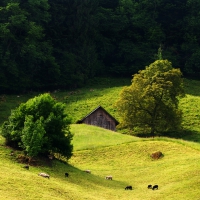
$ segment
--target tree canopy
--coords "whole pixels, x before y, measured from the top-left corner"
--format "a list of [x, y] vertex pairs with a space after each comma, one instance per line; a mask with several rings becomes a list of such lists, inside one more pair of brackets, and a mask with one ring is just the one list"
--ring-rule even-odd
[[0, 93], [26, 92], [32, 90], [61, 89], [82, 87], [89, 80], [94, 77], [101, 76], [118, 76], [128, 77], [142, 69], [142, 67], [154, 62], [157, 49], [161, 46], [163, 50], [163, 59], [167, 59], [172, 62], [174, 67], [180, 68], [184, 76], [191, 76], [199, 78], [200, 48], [199, 26], [200, 16], [199, 10], [200, 6], [200, 1], [194, 0], [161, 0], [157, 1], [139, 0], [55, 0], [2, 0], [0, 3]]
[[29, 157], [33, 157], [39, 154], [49, 155], [51, 153], [57, 153], [64, 156], [68, 159], [71, 157], [73, 147], [71, 143], [73, 136], [70, 131], [70, 117], [66, 114], [65, 109], [65, 103], [56, 102], [48, 93], [40, 95], [28, 100], [26, 103], [22, 103], [19, 107], [11, 111], [11, 115], [9, 116], [8, 121], [4, 122], [2, 126], [2, 130], [1, 134], [6, 138], [6, 143], [11, 146], [16, 147], [22, 148]]
[[178, 130], [181, 126], [182, 118], [182, 113], [178, 106], [178, 98], [184, 95], [182, 74], [180, 70], [173, 68], [171, 63], [167, 60], [158, 60], [146, 67], [145, 70], [141, 70], [136, 74], [133, 77], [131, 86], [125, 86], [121, 92], [119, 100], [116, 103], [116, 105], [121, 117], [121, 126], [131, 129], [137, 128], [142, 131], [148, 133], [152, 136], [165, 132]]

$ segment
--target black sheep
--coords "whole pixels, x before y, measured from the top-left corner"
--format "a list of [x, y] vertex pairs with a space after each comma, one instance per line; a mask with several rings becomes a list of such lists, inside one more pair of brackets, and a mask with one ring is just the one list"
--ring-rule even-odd
[[25, 166], [22, 167], [28, 170], [29, 170], [29, 165], [25, 165]]
[[153, 190], [157, 189], [158, 191], [158, 185], [154, 185], [152, 188], [152, 190]]
[[148, 187], [148, 189], [152, 189], [152, 185], [148, 185], [147, 189]]
[[127, 186], [126, 185], [125, 190], [132, 190], [132, 186]]

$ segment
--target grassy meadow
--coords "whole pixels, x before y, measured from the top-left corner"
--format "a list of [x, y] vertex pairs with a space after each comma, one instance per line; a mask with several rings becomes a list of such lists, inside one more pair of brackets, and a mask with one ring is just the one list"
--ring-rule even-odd
[[[116, 110], [113, 105], [117, 99], [122, 88], [126, 85], [130, 85], [130, 80], [124, 79], [100, 79], [93, 82], [85, 88], [72, 91], [54, 91], [50, 93], [58, 100], [66, 103], [66, 112], [70, 114], [72, 119], [71, 131], [74, 135], [73, 141], [74, 149], [73, 155], [67, 164], [56, 160], [50, 165], [43, 164], [34, 166], [30, 166], [30, 171], [23, 168], [24, 164], [16, 162], [15, 156], [10, 156], [11, 149], [4, 145], [4, 138], [0, 137], [0, 182], [1, 186], [0, 191], [0, 195], [1, 199], [14, 200], [44, 200], [48, 199], [55, 200], [164, 200], [175, 200], [179, 199], [192, 200], [199, 200], [200, 190], [200, 85], [200, 81], [190, 80], [186, 79], [185, 83], [186, 97], [180, 100], [180, 106], [184, 113], [183, 125], [184, 129], [182, 134], [178, 138], [170, 137], [140, 138], [103, 129], [98, 127], [81, 124], [75, 124], [75, 122], [83, 117], [99, 105], [101, 105], [120, 121], [119, 117]], [[4, 100], [0, 105], [0, 123], [6, 120], [10, 113], [10, 110], [16, 107], [21, 103], [37, 95], [37, 93], [32, 93], [25, 95], [4, 95]], [[161, 159], [155, 160], [151, 159], [151, 154], [157, 151], [161, 151], [164, 155]], [[46, 179], [36, 175], [40, 172], [45, 172], [51, 175], [50, 179]], [[159, 184], [159, 189], [154, 191], [146, 188], [150, 184]], [[113, 181], [105, 180], [106, 175], [113, 175]], [[132, 185], [134, 190], [123, 190], [128, 185]], [[91, 175], [82, 171], [87, 169], [91, 170]], [[70, 173], [68, 178], [63, 177], [65, 172]]]

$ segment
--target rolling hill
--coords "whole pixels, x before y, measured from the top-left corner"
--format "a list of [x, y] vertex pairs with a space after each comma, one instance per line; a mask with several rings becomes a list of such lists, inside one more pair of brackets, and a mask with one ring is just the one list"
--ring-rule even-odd
[[[53, 200], [105, 200], [109, 199], [118, 200], [154, 200], [169, 200], [176, 199], [197, 200], [199, 196], [200, 154], [200, 144], [193, 142], [189, 142], [177, 139], [161, 138], [148, 138], [142, 139], [131, 136], [125, 135], [96, 127], [85, 125], [72, 125], [71, 130], [74, 134], [74, 154], [67, 164], [54, 160], [51, 167], [46, 165], [34, 166], [30, 166], [30, 170], [23, 169], [23, 163], [17, 163], [13, 156], [9, 155], [11, 149], [3, 145], [3, 138], [1, 138], [0, 155], [0, 166], [1, 164], [0, 179], [1, 187], [0, 192], [1, 199], [16, 200], [50, 199]], [[161, 159], [155, 160], [151, 159], [151, 154], [156, 151], [161, 151], [164, 155]], [[154, 191], [147, 189], [147, 184], [159, 184], [159, 189]], [[45, 172], [51, 175], [49, 180], [36, 175], [40, 172]], [[132, 185], [134, 190], [127, 190], [123, 189], [128, 185]], [[105, 180], [106, 175], [113, 175], [113, 180]], [[91, 174], [85, 173], [86, 168], [91, 170]], [[69, 172], [69, 178], [64, 177], [65, 172]]]
[[[11, 149], [4, 145], [4, 138], [0, 137], [0, 164], [1, 168], [0, 173], [0, 195], [1, 199], [14, 200], [44, 200], [48, 199], [55, 200], [175, 200], [179, 199], [190, 200], [199, 200], [200, 178], [200, 113], [200, 81], [185, 79], [186, 97], [180, 100], [180, 105], [183, 110], [183, 133], [179, 135], [168, 137], [140, 138], [115, 132], [92, 126], [76, 124], [71, 124], [71, 130], [74, 135], [73, 141], [74, 149], [73, 155], [67, 164], [56, 160], [51, 163], [43, 163], [39, 165], [30, 166], [30, 170], [24, 169], [22, 163], [17, 162], [15, 156], [21, 152], [15, 151], [14, 156], [10, 156]], [[117, 80], [103, 79], [103, 80], [81, 89], [73, 91], [52, 91], [51, 94], [59, 101], [66, 102], [66, 110], [72, 117], [73, 123], [95, 108], [96, 106], [101, 105], [107, 109], [113, 116], [120, 119], [113, 105], [124, 85], [128, 85], [130, 81], [124, 80], [121, 81]], [[0, 124], [8, 118], [10, 110], [38, 94], [35, 93], [24, 95], [5, 95], [5, 101], [0, 103]], [[151, 154], [157, 151], [161, 151], [164, 156], [157, 160], [151, 159]], [[159, 189], [154, 191], [147, 189], [148, 184], [159, 184]], [[41, 172], [50, 174], [50, 179], [46, 179], [37, 175]], [[105, 180], [106, 175], [113, 175], [113, 180]], [[123, 189], [128, 185], [132, 185], [133, 190], [127, 190]], [[91, 174], [85, 173], [86, 168], [91, 170]], [[64, 173], [69, 172], [69, 177], [65, 178]]]

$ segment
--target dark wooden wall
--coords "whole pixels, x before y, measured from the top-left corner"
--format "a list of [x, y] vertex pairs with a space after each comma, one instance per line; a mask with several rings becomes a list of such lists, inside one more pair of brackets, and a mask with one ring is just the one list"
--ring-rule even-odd
[[99, 126], [100, 127], [114, 131], [116, 130], [116, 123], [113, 118], [112, 118], [106, 113], [105, 113], [103, 109], [100, 108], [98, 109], [92, 113], [83, 120], [83, 123], [91, 125]]

